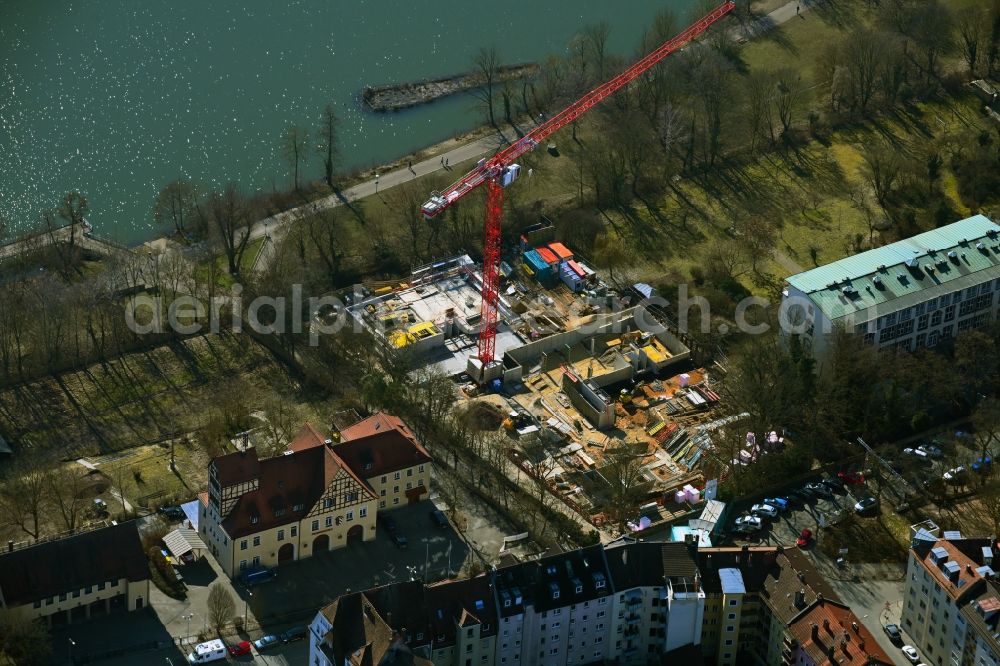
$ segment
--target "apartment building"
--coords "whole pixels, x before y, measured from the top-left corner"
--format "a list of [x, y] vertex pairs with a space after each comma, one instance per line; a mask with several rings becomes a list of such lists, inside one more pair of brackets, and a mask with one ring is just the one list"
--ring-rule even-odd
[[[410, 504], [428, 494], [431, 457], [401, 421], [384, 414], [378, 414], [344, 430], [352, 434], [338, 442], [322, 435], [308, 423], [296, 435], [285, 454], [260, 460], [254, 447], [215, 458], [209, 464], [209, 491], [201, 494], [201, 516], [199, 524], [200, 535], [227, 574], [234, 577], [244, 570], [277, 565], [375, 538], [377, 510], [398, 506], [402, 497]], [[399, 487], [398, 492], [389, 493], [386, 487]]]
[[943, 539], [939, 539], [923, 530], [915, 535], [908, 557], [906, 586], [901, 621], [926, 663], [939, 665], [974, 664], [978, 666], [995, 666], [1000, 655], [997, 645], [997, 615], [1000, 610], [997, 576], [992, 567], [995, 558], [1000, 552], [995, 541], [981, 538], [965, 538], [958, 532], [946, 532]]
[[[804, 345], [820, 363], [826, 355], [830, 333], [839, 327], [855, 333], [877, 348], [900, 348], [912, 351], [921, 347], [933, 347], [965, 330], [983, 326], [996, 319], [1000, 298], [1000, 227], [980, 214], [958, 222], [818, 267], [789, 277], [783, 293], [782, 311], [785, 322], [793, 326]], [[782, 325], [782, 333], [789, 334], [788, 326]]]
[[65, 538], [50, 540], [0, 554], [0, 608], [30, 619], [42, 619], [50, 626], [77, 622], [101, 615], [143, 609], [149, 602], [149, 588], [150, 576], [148, 560], [142, 548], [136, 520], [74, 534]]
[[[400, 583], [360, 593], [361, 599], [339, 600], [321, 611], [314, 620], [310, 664], [361, 664], [360, 658], [371, 657], [374, 664], [389, 656], [395, 659], [424, 659], [434, 664], [455, 666], [514, 665], [560, 666], [612, 662], [627, 664], [657, 663], [670, 647], [671, 636], [678, 642], [700, 637], [701, 613], [697, 606], [699, 577], [694, 558], [695, 543], [646, 543], [624, 540], [606, 548], [600, 545], [504, 567], [474, 578], [425, 586], [417, 582]], [[362, 638], [343, 639], [344, 633], [365, 634], [371, 639], [369, 647], [360, 648]]]
[[[779, 546], [758, 547], [743, 546], [698, 549], [698, 564], [706, 596], [701, 645], [703, 656], [722, 666], [735, 663], [738, 655], [750, 655], [758, 662], [786, 666], [811, 663], [823, 663], [818, 651], [828, 654], [831, 641], [841, 649], [842, 661], [891, 665], [892, 661], [848, 608], [841, 603], [833, 590], [801, 552]], [[852, 632], [846, 654], [840, 645], [847, 631]], [[812, 637], [812, 624], [824, 627], [826, 634]], [[826, 628], [823, 619], [833, 622]]]

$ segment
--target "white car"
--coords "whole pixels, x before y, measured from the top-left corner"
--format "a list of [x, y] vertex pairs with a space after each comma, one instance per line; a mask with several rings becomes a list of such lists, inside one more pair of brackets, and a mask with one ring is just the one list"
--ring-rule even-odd
[[901, 649], [904, 654], [911, 663], [917, 664], [920, 660], [919, 654], [915, 648], [909, 645], [904, 645]]
[[741, 533], [749, 533], [754, 532], [760, 529], [762, 525], [762, 522], [760, 518], [755, 516], [742, 516], [737, 518], [734, 525], [734, 531]]
[[964, 466], [958, 466], [960, 467], [953, 468], [944, 473], [943, 478], [946, 482], [950, 482], [954, 483], [957, 482], [964, 477], [967, 471]]
[[774, 506], [764, 503], [752, 505], [751, 513], [756, 516], [766, 516], [770, 518], [774, 518], [777, 517], [778, 511]]

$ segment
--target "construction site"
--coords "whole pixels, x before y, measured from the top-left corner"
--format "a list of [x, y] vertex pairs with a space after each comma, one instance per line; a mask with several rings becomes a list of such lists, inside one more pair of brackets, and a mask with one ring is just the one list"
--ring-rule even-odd
[[514, 444], [512, 461], [533, 477], [545, 479], [552, 492], [597, 527], [606, 522], [611, 492], [607, 452], [626, 443], [642, 461], [634, 526], [652, 527], [689, 514], [705, 483], [698, 466], [709, 446], [713, 407], [719, 400], [706, 370], [694, 366], [689, 347], [641, 300], [653, 294], [648, 285], [635, 285], [624, 292], [611, 288], [589, 264], [553, 238], [551, 225], [540, 225], [524, 234], [516, 254], [501, 263], [495, 360], [483, 370], [478, 354], [482, 280], [481, 268], [466, 255], [443, 260], [414, 271], [407, 281], [362, 289], [348, 312], [386, 346], [409, 352], [415, 369], [434, 369], [453, 378], [460, 401], [488, 403]]

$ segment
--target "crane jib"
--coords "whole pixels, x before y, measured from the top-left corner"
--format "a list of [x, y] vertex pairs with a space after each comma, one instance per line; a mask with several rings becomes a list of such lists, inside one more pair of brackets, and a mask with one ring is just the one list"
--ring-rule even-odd
[[672, 53], [680, 49], [734, 9], [736, 4], [730, 1], [722, 4], [708, 14], [613, 78], [590, 91], [578, 100], [491, 158], [482, 161], [471, 171], [443, 192], [433, 192], [421, 209], [427, 219], [435, 217], [451, 205], [490, 179], [500, 177], [506, 167], [510, 166], [515, 159], [532, 150], [542, 141], [578, 118], [591, 108], [633, 81]]

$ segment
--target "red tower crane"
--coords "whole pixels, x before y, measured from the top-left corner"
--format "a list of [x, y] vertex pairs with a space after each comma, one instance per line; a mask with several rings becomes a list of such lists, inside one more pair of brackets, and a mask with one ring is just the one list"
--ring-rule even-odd
[[631, 82], [665, 58], [697, 37], [735, 8], [735, 2], [727, 1], [615, 77], [587, 93], [578, 100], [493, 156], [480, 161], [473, 170], [442, 192], [433, 192], [429, 200], [422, 205], [424, 218], [431, 219], [480, 186], [487, 185], [487, 199], [484, 226], [484, 249], [481, 320], [478, 348], [478, 357], [484, 368], [495, 359], [495, 342], [498, 314], [503, 190], [519, 176], [520, 168], [514, 161], [532, 149], [555, 132], [577, 119], [594, 106]]

